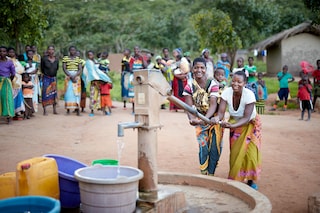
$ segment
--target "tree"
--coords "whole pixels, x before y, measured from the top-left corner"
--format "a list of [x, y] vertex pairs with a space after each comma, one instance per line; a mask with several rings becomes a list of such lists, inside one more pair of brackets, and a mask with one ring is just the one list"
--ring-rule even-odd
[[233, 28], [241, 39], [244, 48], [249, 48], [253, 44], [273, 34], [274, 30], [279, 24], [279, 11], [274, 2], [267, 0], [216, 0], [215, 3], [217, 8], [227, 13], [232, 21]]
[[1, 16], [0, 23], [0, 31], [8, 36], [4, 37], [4, 42], [14, 44], [18, 52], [22, 43], [30, 43], [35, 44], [39, 43], [43, 35], [43, 31], [47, 25], [47, 22], [43, 12], [42, 0], [8, 0], [1, 3], [0, 12]]
[[303, 0], [298, 0], [294, 1], [290, 0], [284, 0], [280, 1], [276, 1], [275, 4], [279, 11], [279, 24], [274, 28], [273, 33], [277, 33], [286, 29], [288, 29], [310, 19], [311, 15], [309, 10], [304, 6]]
[[236, 32], [234, 31], [230, 17], [222, 11], [215, 8], [201, 11], [195, 14], [191, 17], [191, 21], [199, 37], [200, 43], [200, 48], [210, 48], [214, 52], [228, 52], [231, 58], [232, 63], [237, 49], [242, 47], [241, 41]]
[[317, 24], [320, 24], [320, 1], [318, 0], [304, 0], [304, 3], [307, 8], [311, 10], [312, 13], [311, 16], [312, 21]]

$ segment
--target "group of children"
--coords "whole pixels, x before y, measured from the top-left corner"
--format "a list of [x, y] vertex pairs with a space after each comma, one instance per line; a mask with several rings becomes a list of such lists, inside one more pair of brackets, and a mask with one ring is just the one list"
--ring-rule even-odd
[[[108, 82], [100, 81], [92, 81], [91, 84], [92, 87], [98, 88], [95, 92], [94, 90], [94, 94], [90, 94], [90, 96], [101, 96], [99, 97], [98, 97], [94, 100], [98, 100], [98, 102], [92, 104], [98, 104], [97, 109], [102, 111], [104, 115], [111, 115], [112, 102], [111, 95], [112, 83]], [[92, 117], [94, 114], [94, 110], [91, 106], [91, 113], [88, 115]], [[100, 99], [100, 103], [99, 101]]]
[[[23, 107], [15, 109], [15, 115], [14, 119], [17, 120], [21, 119], [20, 112], [24, 119], [30, 119], [37, 110], [38, 109], [39, 97], [41, 95], [39, 78], [37, 74], [38, 72], [38, 68], [40, 60], [39, 55], [33, 49], [28, 49], [25, 53], [20, 55], [16, 58], [15, 50], [12, 48], [8, 48], [8, 57], [13, 61], [16, 70], [16, 74], [14, 82], [21, 85], [22, 94], [23, 98]], [[16, 105], [17, 100], [19, 103], [19, 98], [14, 99]], [[23, 111], [17, 112], [18, 109]], [[35, 45], [31, 47], [36, 48]], [[19, 92], [18, 95], [19, 97]]]
[[[311, 112], [314, 111], [314, 107], [319, 93], [317, 89], [319, 87], [320, 73], [320, 60], [317, 60], [317, 70], [306, 71], [303, 67], [300, 73], [301, 80], [298, 83], [298, 87], [297, 100], [299, 103], [301, 111], [301, 116], [299, 120], [304, 120], [304, 115], [306, 110], [308, 112], [308, 116], [306, 120], [308, 122], [311, 118]], [[286, 110], [287, 108], [287, 102], [290, 97], [288, 83], [292, 82], [296, 79], [288, 72], [288, 66], [284, 65], [281, 71], [277, 75], [278, 80], [280, 88], [278, 92], [278, 96], [271, 111], [276, 110], [278, 102], [281, 100], [284, 100], [284, 104], [283, 109]], [[314, 91], [309, 78], [309, 74], [311, 71], [314, 78], [314, 84], [315, 88]], [[313, 91], [314, 93], [314, 98], [313, 95]]]
[[318, 97], [320, 93], [319, 89], [320, 83], [320, 60], [317, 60], [317, 69], [311, 72], [314, 79], [314, 91], [309, 78], [309, 74], [308, 70], [303, 69], [300, 73], [301, 80], [299, 81], [298, 86], [299, 88], [297, 97], [299, 101], [300, 105], [301, 112], [301, 116], [300, 120], [303, 120], [305, 111], [307, 110], [308, 114], [308, 118], [305, 120], [308, 121], [311, 119], [311, 111], [315, 112], [314, 108], [316, 103], [317, 97]]
[[[244, 66], [243, 63], [243, 58], [240, 57], [237, 61], [238, 67], [234, 68], [230, 74], [232, 76], [234, 72], [241, 71], [245, 72], [247, 79], [247, 83], [246, 87], [254, 92], [256, 99], [256, 109], [259, 114], [264, 114], [265, 102], [268, 98], [268, 94], [266, 84], [263, 78], [263, 73], [257, 73], [256, 68], [253, 64], [253, 58], [251, 57], [248, 58], [248, 65]], [[309, 79], [309, 73], [302, 70], [300, 74], [301, 79], [298, 83], [298, 91], [297, 98], [300, 106], [301, 112], [301, 116], [300, 120], [304, 120], [304, 115], [306, 110], [308, 112], [308, 116], [306, 120], [308, 122], [311, 118], [311, 112], [314, 111], [314, 106], [320, 90], [314, 89], [314, 98], [313, 95], [313, 88]], [[272, 111], [276, 110], [278, 102], [281, 100], [284, 100], [284, 104], [283, 109], [286, 110], [287, 108], [287, 102], [290, 97], [288, 83], [292, 82], [296, 79], [288, 72], [288, 66], [284, 65], [282, 70], [277, 75], [278, 80], [280, 88], [278, 92], [278, 96], [271, 110]], [[225, 76], [225, 69], [221, 67], [217, 67], [214, 72], [214, 77], [219, 83], [220, 94], [227, 83]], [[315, 86], [320, 87], [320, 60], [317, 60], [317, 69], [312, 72], [312, 76], [314, 77], [314, 82]]]
[[[259, 72], [260, 73], [257, 73], [257, 69], [255, 65], [253, 65], [253, 57], [249, 57], [248, 60], [248, 64], [244, 66], [244, 60], [241, 56], [237, 60], [237, 67], [233, 68], [234, 69], [230, 72], [230, 76], [233, 76], [233, 74], [239, 71], [240, 71], [244, 72], [246, 77], [247, 77], [247, 83], [245, 87], [249, 89], [255, 94], [256, 100], [256, 107], [257, 111], [260, 115], [264, 113], [265, 103], [268, 97], [267, 88], [265, 82], [262, 78], [263, 78], [263, 73]], [[222, 66], [217, 66], [217, 67], [214, 72], [214, 77], [219, 83], [220, 94], [222, 91], [227, 84], [227, 79], [225, 74], [226, 68]]]
[[104, 115], [111, 115], [112, 101], [111, 96], [112, 82], [109, 76], [109, 68], [110, 62], [108, 59], [108, 52], [103, 52], [97, 55], [98, 60], [94, 60], [94, 55], [92, 51], [89, 51], [87, 57], [88, 55], [88, 60], [84, 63], [84, 67], [86, 71], [82, 75], [85, 81], [90, 81], [90, 96], [90, 108], [91, 112], [90, 112], [89, 116], [94, 116], [94, 109], [101, 110]]

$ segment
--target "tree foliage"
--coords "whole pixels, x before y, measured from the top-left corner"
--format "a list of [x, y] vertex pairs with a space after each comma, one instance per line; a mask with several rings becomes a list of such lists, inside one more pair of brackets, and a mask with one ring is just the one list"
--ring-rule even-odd
[[[46, 31], [46, 41], [50, 43], [54, 43], [66, 52], [68, 45], [75, 45], [80, 49], [85, 50], [92, 49], [97, 51], [106, 50], [113, 52], [120, 52], [125, 48], [132, 48], [137, 45], [155, 51], [167, 46], [171, 49], [178, 47], [182, 47], [186, 51], [198, 46], [196, 36], [189, 22], [188, 16], [190, 12], [188, 8], [181, 10], [175, 10], [181, 2], [177, 1], [156, 0], [158, 1], [140, 1], [136, 3], [132, 1], [124, 0], [113, 1], [93, 0], [89, 0], [81, 2], [74, 2], [59, 0], [51, 1], [45, 0], [45, 6], [54, 10], [60, 15], [55, 20], [51, 20], [55, 23]], [[193, 42], [189, 42], [183, 39], [189, 39]], [[69, 8], [67, 12], [65, 8]]]
[[[39, 50], [50, 44], [55, 45], [58, 52], [66, 53], [69, 46], [74, 44], [81, 51], [89, 50], [100, 51], [120, 52], [125, 48], [132, 48], [136, 45], [158, 52], [163, 47], [173, 48], [180, 47], [185, 51], [198, 50], [202, 47], [210, 47], [214, 51], [231, 51], [239, 47], [248, 48], [253, 44], [275, 33], [298, 24], [310, 18], [311, 10], [316, 11], [318, 1], [310, 0], [298, 0], [294, 1], [288, 0], [279, 1], [271, 0], [217, 0], [213, 1], [201, 0], [142, 0], [138, 1], [122, 0], [113, 1], [99, 0], [80, 0], [76, 1], [54, 0], [7, 0], [0, 6], [0, 13], [2, 17], [0, 21], [0, 36], [5, 44], [21, 44], [35, 43], [39, 45]], [[214, 9], [204, 10], [204, 6], [208, 8], [216, 8]], [[305, 7], [304, 2], [308, 2], [307, 6], [310, 10]], [[202, 21], [200, 25], [195, 23]]]
[[43, 13], [42, 0], [8, 0], [1, 3], [0, 12], [1, 16], [0, 23], [1, 35], [5, 42], [16, 46], [17, 49], [19, 49], [19, 43], [30, 43], [34, 44], [39, 43], [43, 36], [43, 32], [47, 25], [47, 21]]
[[235, 50], [241, 47], [241, 41], [237, 34], [233, 29], [232, 22], [230, 18], [227, 14], [220, 10], [214, 8], [211, 10], [204, 10], [197, 13], [192, 16], [191, 20], [196, 31], [199, 37], [200, 43], [201, 48], [209, 48], [216, 52], [220, 52], [224, 51], [231, 52], [235, 52]]
[[216, 0], [215, 3], [217, 8], [223, 11], [228, 14], [232, 21], [232, 24], [239, 37], [240, 37], [244, 47], [247, 48], [255, 42], [260, 40], [268, 36], [273, 33], [273, 29], [279, 25], [280, 21], [278, 17], [279, 13], [279, 9], [273, 5], [275, 4], [270, 4], [270, 1], [266, 0]]
[[311, 18], [311, 14], [310, 12], [305, 6], [302, 0], [298, 1], [287, 0], [283, 0], [281, 1], [276, 1], [275, 4], [279, 11], [279, 19], [280, 21], [278, 25], [274, 28], [273, 33], [276, 33], [283, 30], [283, 29], [287, 29], [299, 24]]
[[313, 20], [316, 24], [320, 24], [320, 1], [318, 0], [304, 0], [304, 3], [307, 8], [311, 10], [312, 14], [311, 12], [311, 16], [312, 22]]

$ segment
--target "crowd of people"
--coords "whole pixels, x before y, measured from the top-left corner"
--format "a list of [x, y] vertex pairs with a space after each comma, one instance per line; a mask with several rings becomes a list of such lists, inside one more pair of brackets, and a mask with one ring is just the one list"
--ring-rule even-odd
[[[58, 114], [56, 108], [58, 99], [57, 94], [57, 75], [59, 68], [59, 59], [55, 54], [55, 49], [53, 45], [49, 46], [42, 57], [37, 53], [36, 46], [27, 45], [23, 54], [17, 55], [14, 48], [0, 47], [0, 88], [1, 94], [0, 111], [0, 115], [6, 118], [9, 124], [12, 118], [16, 120], [29, 119], [34, 116], [34, 113], [38, 111], [38, 106], [41, 102], [43, 109], [43, 116], [48, 114], [47, 107], [52, 105], [53, 109], [53, 114]], [[90, 100], [89, 107], [91, 111], [90, 116], [94, 116], [94, 110], [99, 109], [106, 115], [110, 115], [112, 103], [110, 92], [112, 88], [112, 81], [108, 74], [109, 62], [107, 58], [109, 53], [103, 52], [100, 59], [95, 61], [95, 56], [92, 50], [87, 52], [87, 60], [84, 60], [79, 57], [79, 53], [74, 46], [70, 46], [68, 55], [62, 58], [62, 69], [65, 74], [65, 92], [64, 94], [65, 108], [69, 115], [71, 109], [78, 115], [80, 115], [80, 109], [84, 112], [87, 97], [86, 88], [90, 85]]]
[[[125, 49], [121, 63], [121, 94], [123, 101], [123, 109], [127, 109], [127, 102], [132, 103], [132, 113], [134, 113], [134, 88], [132, 84], [133, 74], [136, 70], [145, 69], [151, 69], [161, 72], [166, 80], [172, 87], [173, 95], [192, 107], [209, 119], [208, 124], [188, 112], [189, 124], [195, 126], [197, 140], [199, 144], [199, 160], [201, 173], [205, 175], [214, 175], [222, 150], [222, 138], [225, 127], [230, 129], [230, 162], [229, 179], [243, 181], [253, 188], [258, 189], [257, 183], [261, 170], [261, 123], [259, 115], [264, 113], [265, 103], [268, 96], [266, 84], [263, 78], [263, 74], [257, 72], [253, 57], [248, 57], [248, 62], [246, 66], [242, 57], [237, 58], [235, 67], [231, 70], [231, 66], [226, 53], [222, 53], [220, 58], [215, 64], [208, 49], [204, 49], [199, 56], [192, 61], [189, 52], [184, 52], [179, 48], [173, 49], [171, 58], [169, 48], [163, 48], [161, 55], [156, 55], [153, 63], [151, 54], [142, 55], [139, 47], [135, 46], [132, 55], [130, 49]], [[53, 105], [53, 114], [57, 114], [57, 74], [59, 67], [59, 59], [55, 54], [55, 46], [49, 46], [42, 58], [37, 52], [36, 46], [27, 45], [24, 53], [20, 55], [16, 54], [13, 48], [0, 47], [0, 115], [6, 118], [9, 123], [12, 119], [30, 119], [38, 109], [39, 102], [43, 108], [43, 116], [48, 114], [47, 107]], [[65, 87], [64, 100], [66, 113], [74, 112], [78, 115], [86, 110], [87, 88], [90, 88], [89, 99], [90, 116], [94, 116], [99, 109], [104, 115], [111, 115], [112, 106], [111, 91], [113, 84], [109, 74], [109, 67], [108, 52], [103, 52], [96, 55], [93, 51], [87, 51], [86, 60], [79, 58], [80, 54], [76, 47], [70, 46], [68, 55], [62, 57], [62, 69], [65, 75]], [[313, 106], [320, 93], [320, 59], [317, 63], [318, 69], [313, 72], [314, 82], [314, 88], [313, 92], [308, 72], [302, 72], [298, 95], [301, 105], [301, 120], [306, 109], [310, 120], [313, 99]], [[272, 109], [276, 109], [279, 100], [285, 99], [284, 109], [286, 109], [289, 95], [288, 82], [294, 81], [294, 77], [288, 72], [288, 67], [284, 66], [282, 71], [278, 73], [279, 87], [278, 98]], [[169, 110], [174, 111], [181, 110], [174, 103], [170, 103]], [[166, 105], [162, 104], [160, 109], [165, 109]], [[230, 117], [225, 117], [227, 109]]]

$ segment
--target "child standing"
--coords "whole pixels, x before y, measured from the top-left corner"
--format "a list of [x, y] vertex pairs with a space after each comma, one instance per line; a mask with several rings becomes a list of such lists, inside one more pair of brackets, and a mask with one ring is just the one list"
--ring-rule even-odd
[[320, 59], [316, 61], [317, 65], [317, 70], [314, 70], [313, 74], [312, 72], [313, 80], [313, 85], [314, 89], [313, 94], [314, 94], [313, 101], [313, 111], [315, 111], [314, 109], [316, 105], [317, 98], [320, 97]]
[[311, 99], [311, 95], [312, 87], [310, 83], [308, 83], [308, 78], [306, 77], [305, 76], [302, 80], [302, 84], [299, 85], [298, 96], [297, 94], [298, 100], [299, 98], [301, 112], [301, 116], [300, 120], [303, 120], [304, 116], [304, 113], [307, 108], [308, 111], [308, 119], [305, 121], [309, 121], [311, 117], [312, 104]]
[[249, 76], [247, 82], [248, 83], [250, 84], [255, 82], [256, 80], [256, 76], [255, 78], [257, 71], [257, 69], [255, 65], [253, 65], [254, 61], [253, 57], [249, 57], [248, 60], [248, 65], [247, 65], [244, 67], [246, 71], [247, 69]]
[[259, 114], [264, 114], [265, 105], [265, 101], [266, 101], [268, 97], [267, 88], [265, 82], [262, 78], [263, 77], [263, 73], [258, 73], [258, 81], [256, 81], [256, 85], [255, 87], [256, 91], [255, 93], [257, 102], [256, 103], [256, 109]]
[[231, 66], [228, 60], [228, 56], [227, 53], [222, 53], [221, 55], [221, 59], [219, 60], [218, 61], [216, 65], [216, 67], [220, 67], [224, 69], [225, 71], [225, 78], [228, 79], [230, 72], [230, 68]]
[[[111, 111], [112, 103], [110, 91], [112, 88], [112, 83], [108, 82], [103, 82], [103, 80], [100, 84], [101, 104], [101, 108], [102, 112], [106, 115], [111, 115]], [[108, 111], [106, 111], [106, 106], [108, 109]]]
[[288, 72], [288, 66], [286, 65], [284, 65], [282, 69], [277, 75], [279, 83], [280, 88], [278, 92], [278, 96], [276, 101], [272, 109], [270, 110], [272, 111], [276, 110], [279, 100], [284, 100], [285, 101], [283, 109], [285, 111], [287, 108], [287, 103], [289, 96], [289, 90], [288, 83], [292, 82], [294, 81], [294, 77], [289, 73]]
[[214, 76], [215, 80], [219, 83], [219, 90], [218, 94], [219, 92], [217, 103], [218, 105], [220, 102], [220, 98], [223, 91], [226, 87], [226, 80], [225, 73], [225, 69], [221, 67], [218, 67], [214, 72]]
[[233, 68], [232, 72], [230, 73], [230, 77], [232, 77], [234, 73], [238, 72], [236, 71], [241, 71], [245, 72], [247, 79], [249, 76], [249, 72], [245, 69], [244, 64], [244, 59], [241, 57], [240, 56], [237, 60], [237, 67]]
[[22, 76], [22, 87], [24, 100], [25, 106], [24, 119], [30, 119], [30, 118], [34, 112], [33, 102], [32, 97], [33, 99], [33, 87], [34, 87], [31, 81], [30, 77], [28, 73], [23, 73]]
[[109, 71], [109, 67], [110, 61], [108, 59], [108, 52], [103, 52], [101, 55], [101, 60], [99, 62], [100, 66], [99, 64], [99, 69], [106, 73], [110, 72]]

